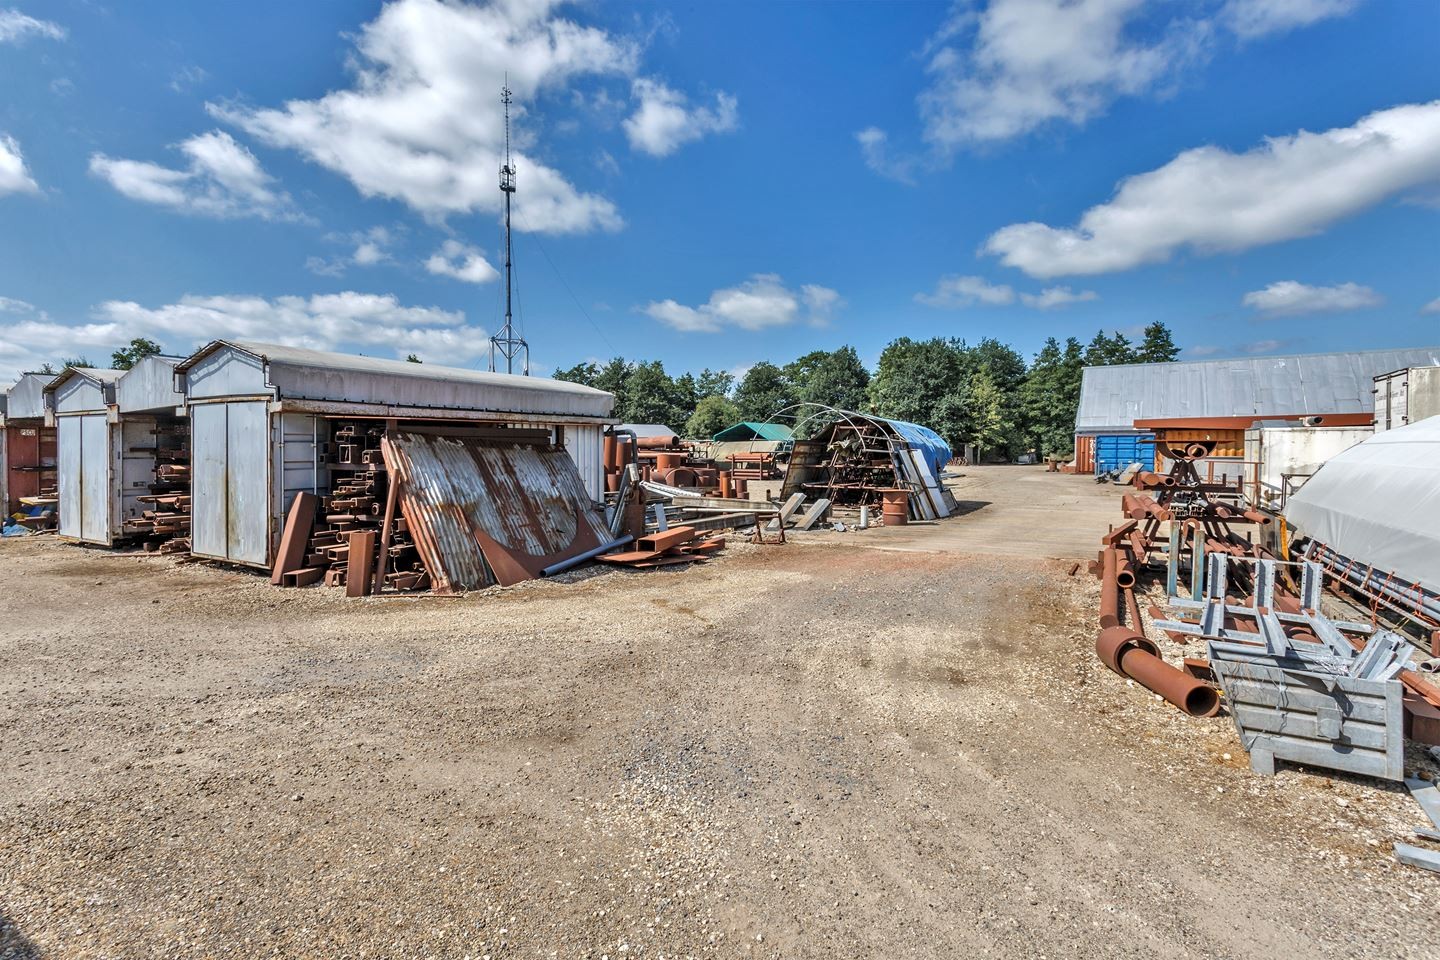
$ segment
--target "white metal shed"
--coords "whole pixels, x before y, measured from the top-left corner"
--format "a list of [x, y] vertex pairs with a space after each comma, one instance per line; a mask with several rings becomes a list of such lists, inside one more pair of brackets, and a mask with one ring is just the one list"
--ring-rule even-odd
[[191, 547], [193, 555], [262, 567], [271, 565], [289, 506], [298, 492], [324, 493], [331, 488], [325, 453], [331, 419], [371, 419], [388, 423], [461, 422], [477, 426], [547, 428], [571, 455], [592, 498], [603, 500], [604, 480], [600, 433], [612, 420], [613, 397], [604, 391], [560, 381], [349, 355], [256, 342], [215, 340], [176, 366], [176, 385], [185, 395], [191, 423], [192, 490], [191, 509]]
[[57, 442], [57, 485], [59, 497], [59, 536], [64, 539], [110, 546], [121, 532], [119, 504], [121, 439], [118, 418], [113, 409], [115, 382], [123, 371], [86, 368], [68, 368], [53, 379], [44, 389], [46, 406], [54, 419]]

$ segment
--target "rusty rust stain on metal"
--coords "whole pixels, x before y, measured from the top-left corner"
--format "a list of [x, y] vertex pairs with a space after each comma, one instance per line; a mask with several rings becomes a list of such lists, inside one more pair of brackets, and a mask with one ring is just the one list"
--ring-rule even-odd
[[383, 440], [381, 448], [392, 477], [401, 483], [400, 506], [437, 593], [453, 593], [498, 583], [506, 585], [536, 576], [544, 567], [599, 545], [609, 537], [602, 514], [589, 498], [575, 465], [564, 450], [538, 445], [400, 432]]

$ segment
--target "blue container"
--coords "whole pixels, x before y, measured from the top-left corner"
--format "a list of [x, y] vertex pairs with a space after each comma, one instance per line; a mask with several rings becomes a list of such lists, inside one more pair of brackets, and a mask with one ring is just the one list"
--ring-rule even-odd
[[1095, 471], [1097, 475], [1115, 470], [1121, 470], [1133, 463], [1139, 462], [1143, 469], [1153, 469], [1155, 458], [1155, 437], [1151, 434], [1121, 434], [1117, 435], [1096, 435], [1095, 440]]

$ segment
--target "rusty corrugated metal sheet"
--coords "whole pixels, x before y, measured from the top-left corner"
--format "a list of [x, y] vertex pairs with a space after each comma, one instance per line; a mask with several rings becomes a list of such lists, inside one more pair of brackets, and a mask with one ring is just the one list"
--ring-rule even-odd
[[543, 446], [401, 432], [385, 438], [381, 445], [391, 477], [400, 483], [400, 507], [437, 593], [451, 593], [480, 588], [496, 582], [505, 585], [533, 577], [544, 567], [599, 545], [610, 537], [602, 514], [591, 500], [573, 461], [564, 450]]

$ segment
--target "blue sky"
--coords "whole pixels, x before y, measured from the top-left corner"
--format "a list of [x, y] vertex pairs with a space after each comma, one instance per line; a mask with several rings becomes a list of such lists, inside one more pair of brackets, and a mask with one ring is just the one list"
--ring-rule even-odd
[[504, 299], [496, 167], [504, 139], [498, 92], [507, 71], [515, 94], [518, 311], [537, 372], [614, 355], [663, 360], [669, 369], [736, 368], [850, 342], [871, 363], [894, 336], [999, 337], [1031, 355], [1045, 339], [1166, 321], [1190, 358], [1440, 344], [1440, 7], [1426, 0], [1016, 0], [947, 4], [469, 4], [436, 0], [104, 4], [88, 0], [0, 1], [0, 376], [76, 353], [98, 360], [135, 335], [183, 353], [213, 337], [247, 338], [481, 366]]

